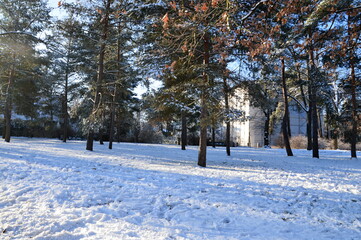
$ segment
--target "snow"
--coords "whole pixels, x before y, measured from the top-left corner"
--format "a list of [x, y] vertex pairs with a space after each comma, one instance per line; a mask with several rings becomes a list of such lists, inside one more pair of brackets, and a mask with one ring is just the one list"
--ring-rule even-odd
[[108, 150], [106, 145], [95, 145], [95, 152], [85, 151], [85, 142], [77, 141], [63, 143], [58, 140], [42, 139], [13, 138], [11, 143], [0, 142], [0, 239], [126, 239], [262, 239], [361, 239], [361, 161], [356, 159], [350, 159], [348, 151], [320, 151], [321, 159], [313, 159], [307, 150], [294, 150], [296, 157], [286, 157], [283, 149], [232, 148], [232, 156], [227, 158], [224, 148], [208, 149], [208, 168], [201, 168], [196, 165], [197, 147], [190, 147], [184, 152], [179, 146], [124, 143], [114, 144], [113, 150]]

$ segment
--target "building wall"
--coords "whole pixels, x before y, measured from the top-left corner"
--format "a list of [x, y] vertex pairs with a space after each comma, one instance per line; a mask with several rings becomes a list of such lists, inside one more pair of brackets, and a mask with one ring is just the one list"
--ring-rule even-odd
[[263, 111], [253, 107], [250, 107], [250, 116], [249, 120], [250, 132], [250, 144], [248, 144], [252, 147], [259, 147], [264, 146], [264, 126], [266, 118], [263, 112]]
[[[231, 139], [235, 144], [239, 146], [260, 147], [264, 147], [264, 126], [266, 118], [263, 112], [259, 109], [251, 106], [249, 100], [246, 98], [243, 90], [238, 90], [235, 97], [233, 97], [230, 102], [230, 107], [233, 108], [244, 111], [245, 112], [246, 120], [244, 121], [233, 121], [231, 124]], [[290, 116], [291, 132], [292, 136], [302, 135], [306, 135], [306, 130], [307, 116], [304, 111], [300, 111], [297, 107], [290, 104]], [[279, 121], [275, 124], [273, 133], [270, 136], [270, 141], [271, 145], [275, 145], [277, 142], [281, 132], [281, 121]]]
[[263, 146], [264, 142], [264, 127], [265, 117], [262, 111], [258, 109], [251, 106], [249, 100], [245, 96], [244, 91], [240, 90], [236, 93], [237, 97], [232, 98], [230, 102], [230, 107], [239, 110], [245, 111], [246, 121], [233, 121], [231, 124], [231, 140], [239, 146], [248, 146], [252, 147]]
[[[289, 109], [291, 130], [291, 136], [295, 136], [302, 135], [306, 136], [307, 132], [307, 115], [304, 111], [300, 110], [294, 105], [290, 105]], [[281, 124], [281, 120], [280, 120], [274, 125], [274, 130], [270, 137], [270, 144], [273, 145], [277, 145], [278, 140], [282, 134]]]

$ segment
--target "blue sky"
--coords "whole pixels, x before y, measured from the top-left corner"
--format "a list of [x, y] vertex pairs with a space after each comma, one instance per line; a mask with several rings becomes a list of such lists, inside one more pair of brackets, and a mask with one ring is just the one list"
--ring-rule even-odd
[[[49, 7], [53, 8], [53, 9], [51, 13], [52, 16], [56, 17], [60, 17], [64, 15], [64, 11], [63, 9], [59, 9], [58, 4], [59, 0], [48, 0], [48, 3]], [[62, 2], [74, 2], [74, 0], [62, 0]]]
[[[59, 0], [48, 0], [48, 3], [49, 7], [53, 8], [51, 15], [57, 18], [64, 16], [66, 14], [64, 9], [60, 9], [58, 6], [58, 4]], [[147, 89], [141, 84], [135, 88], [135, 92], [139, 98], [143, 93], [145, 93]], [[161, 86], [161, 82], [151, 79], [150, 82], [151, 82], [150, 87], [152, 89], [157, 89]], [[76, 0], [61, 0], [61, 2], [73, 2]]]

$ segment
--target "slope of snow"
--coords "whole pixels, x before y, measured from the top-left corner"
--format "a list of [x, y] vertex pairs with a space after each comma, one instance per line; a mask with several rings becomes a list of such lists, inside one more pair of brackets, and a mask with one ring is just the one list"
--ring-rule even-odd
[[168, 239], [328, 239], [361, 239], [361, 160], [350, 159], [347, 151], [320, 151], [321, 159], [311, 159], [311, 153], [303, 150], [294, 150], [296, 157], [286, 157], [283, 149], [232, 148], [232, 157], [226, 157], [224, 148], [208, 149], [208, 168], [203, 168], [196, 166], [197, 148], [193, 146], [182, 152], [178, 146], [123, 143], [115, 144], [112, 151], [96, 143], [94, 152], [85, 151], [85, 142], [69, 142], [65, 144], [57, 140], [14, 138], [10, 144], [0, 141], [0, 239]]

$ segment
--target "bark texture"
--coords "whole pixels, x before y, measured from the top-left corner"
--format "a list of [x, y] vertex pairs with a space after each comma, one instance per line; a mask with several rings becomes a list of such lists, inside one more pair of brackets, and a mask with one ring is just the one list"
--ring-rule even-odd
[[282, 128], [283, 138], [286, 150], [288, 156], [293, 156], [293, 153], [290, 145], [289, 136], [289, 131], [288, 133], [289, 125], [288, 127], [289, 121], [289, 116], [287, 88], [286, 82], [285, 71], [285, 66], [284, 59], [281, 60], [282, 70], [282, 89], [284, 104], [284, 112], [282, 124]]
[[[198, 160], [198, 164], [199, 166], [206, 167], [206, 161], [207, 139], [207, 124], [208, 114], [206, 94], [207, 90], [208, 82], [208, 76], [205, 71], [203, 74], [203, 82], [201, 88], [201, 94], [200, 98], [201, 102], [200, 125], [200, 134], [199, 145]], [[206, 68], [209, 64], [210, 52], [210, 39], [208, 34], [206, 33], [203, 40], [204, 42], [204, 53], [203, 58], [204, 56], [203, 63]]]
[[[109, 22], [110, 6], [113, 1], [114, 0], [107, 0], [106, 3], [104, 16], [101, 22], [102, 22], [102, 32], [100, 42], [100, 47], [99, 58], [98, 69], [96, 87], [95, 99], [93, 107], [93, 110], [91, 114], [92, 114], [94, 118], [100, 108], [101, 94], [102, 85], [104, 77], [104, 63], [106, 44], [109, 27]], [[93, 127], [91, 126], [90, 126], [87, 137], [87, 141], [86, 150], [93, 151], [94, 131]]]
[[181, 123], [182, 127], [181, 136], [181, 148], [182, 150], [186, 150], [187, 140], [187, 119], [186, 114], [183, 110], [181, 113]]
[[15, 71], [14, 67], [12, 67], [9, 74], [8, 80], [8, 84], [6, 92], [5, 107], [4, 111], [5, 125], [5, 140], [6, 142], [10, 142], [11, 136], [11, 125], [12, 105], [12, 97], [14, 81], [14, 77]]

